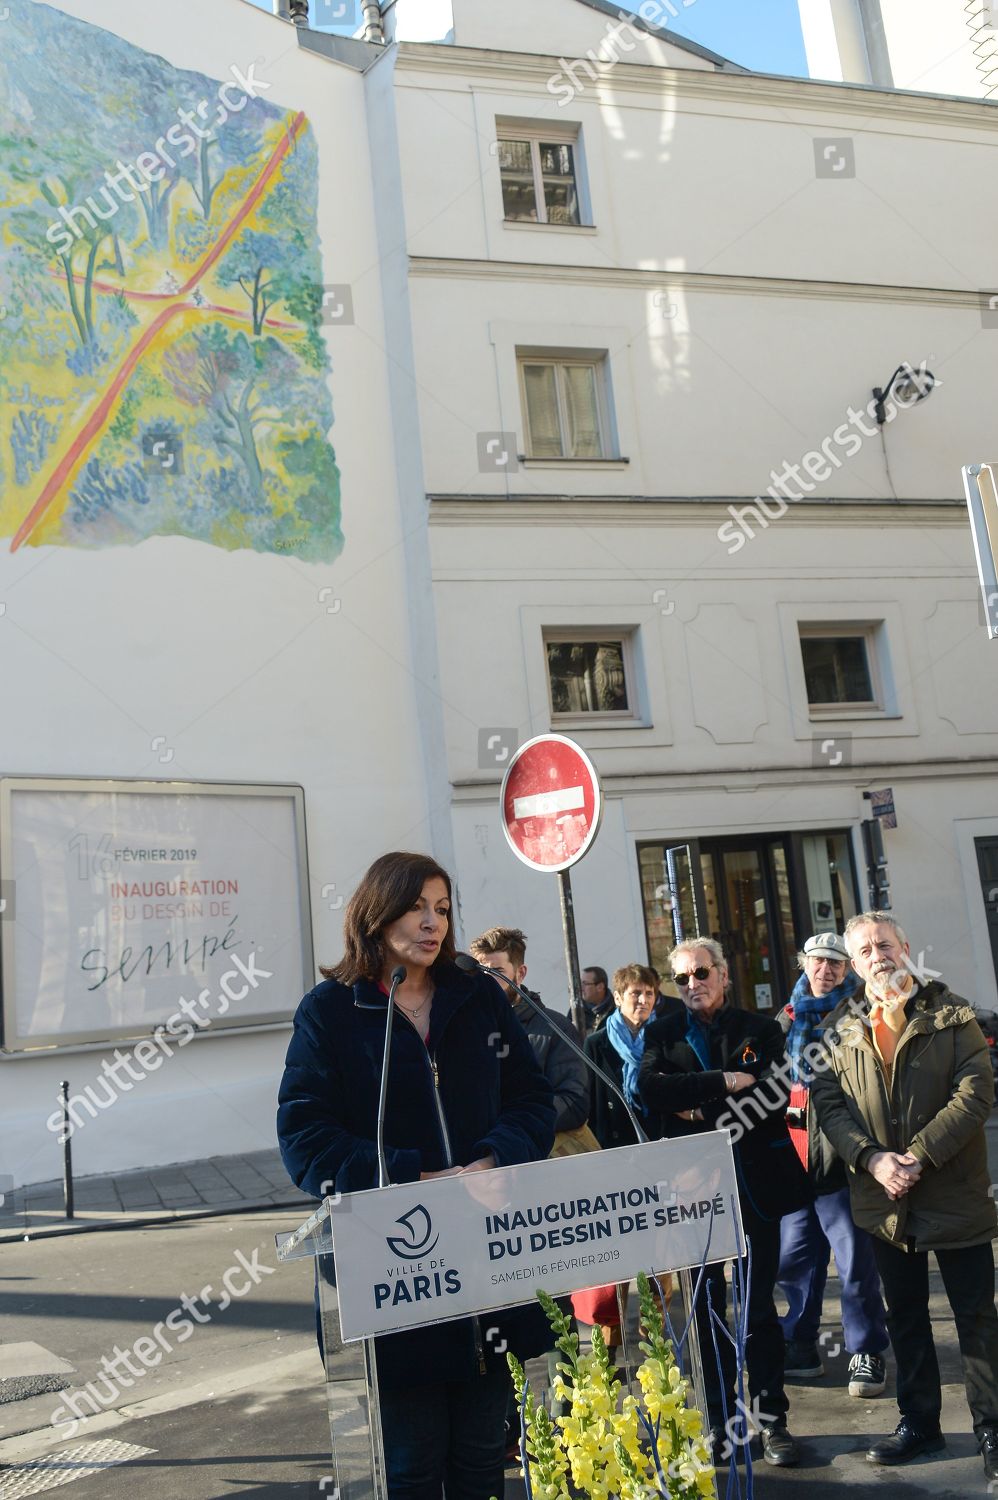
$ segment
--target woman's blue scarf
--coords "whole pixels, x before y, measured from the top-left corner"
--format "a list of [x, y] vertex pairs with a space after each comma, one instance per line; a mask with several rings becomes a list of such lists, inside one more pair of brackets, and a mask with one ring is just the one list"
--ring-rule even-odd
[[611, 1044], [622, 1061], [623, 1069], [623, 1091], [631, 1107], [643, 1114], [644, 1108], [637, 1090], [638, 1073], [645, 1048], [646, 1022], [635, 1036], [631, 1031], [618, 1008], [614, 1008], [604, 1024]]
[[811, 1042], [820, 1042], [824, 1030], [823, 1021], [832, 1010], [853, 993], [859, 982], [855, 975], [847, 972], [842, 982], [826, 995], [818, 998], [812, 994], [806, 973], [801, 973], [790, 998], [789, 1004], [793, 1012], [793, 1018], [786, 1039], [786, 1053], [790, 1063], [792, 1083], [810, 1086], [812, 1074], [803, 1053]]

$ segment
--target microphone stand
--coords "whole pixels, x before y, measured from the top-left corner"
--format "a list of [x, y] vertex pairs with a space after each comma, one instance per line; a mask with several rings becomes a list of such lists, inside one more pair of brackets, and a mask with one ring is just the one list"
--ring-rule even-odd
[[379, 1180], [378, 1189], [390, 1186], [384, 1144], [384, 1130], [390, 1051], [394, 1012], [394, 1000], [396, 991], [401, 982], [405, 981], [407, 970], [399, 964], [391, 973], [391, 986], [388, 998], [386, 1026], [377, 1116], [376, 1141]]

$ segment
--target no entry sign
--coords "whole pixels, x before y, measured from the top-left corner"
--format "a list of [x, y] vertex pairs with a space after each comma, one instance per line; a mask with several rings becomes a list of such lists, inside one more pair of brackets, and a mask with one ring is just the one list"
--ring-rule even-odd
[[504, 777], [500, 799], [501, 820], [506, 838], [515, 855], [532, 869], [550, 873], [566, 870], [586, 853], [598, 830], [602, 811], [602, 797], [596, 770], [581, 748], [565, 736], [549, 734], [528, 741], [517, 751]]

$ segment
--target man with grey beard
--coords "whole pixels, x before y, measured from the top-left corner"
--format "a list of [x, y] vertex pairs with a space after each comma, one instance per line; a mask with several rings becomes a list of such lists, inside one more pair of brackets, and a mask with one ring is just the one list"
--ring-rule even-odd
[[871, 1463], [893, 1465], [942, 1449], [940, 1377], [930, 1322], [928, 1253], [934, 1251], [956, 1324], [968, 1401], [988, 1481], [998, 1479], [998, 1314], [995, 1307], [995, 1270], [991, 1242], [998, 1234], [998, 1219], [991, 1193], [984, 1128], [996, 1097], [987, 1045], [972, 1007], [937, 980], [917, 979], [903, 929], [891, 912], [868, 911], [849, 920], [844, 936], [853, 967], [865, 985], [864, 1003], [856, 1014], [853, 1001], [839, 1007], [826, 1019], [825, 1044], [830, 1066], [815, 1072], [810, 1094], [820, 1127], [846, 1165], [853, 1219], [870, 1233], [887, 1303], [887, 1322], [896, 1360], [899, 1424], [893, 1434], [874, 1443], [866, 1454]]

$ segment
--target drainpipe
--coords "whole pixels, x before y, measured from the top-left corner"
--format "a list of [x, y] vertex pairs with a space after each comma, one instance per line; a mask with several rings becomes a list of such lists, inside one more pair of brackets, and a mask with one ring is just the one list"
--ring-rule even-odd
[[848, 83], [871, 84], [876, 87], [888, 89], [894, 86], [880, 0], [805, 0], [800, 0], [800, 11], [806, 42], [810, 35], [809, 63], [813, 62], [811, 51], [821, 54], [835, 70], [825, 75]]
[[881, 0], [858, 0], [860, 14], [869, 65], [871, 83], [885, 89], [893, 89], [894, 82], [883, 18]]
[[364, 33], [364, 40], [373, 43], [381, 45], [385, 45], [385, 38], [381, 8], [379, 0], [362, 0], [362, 6]]

